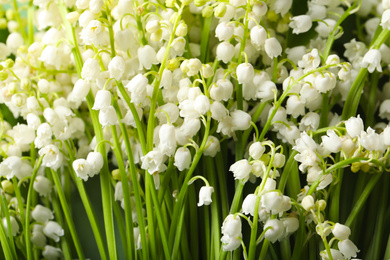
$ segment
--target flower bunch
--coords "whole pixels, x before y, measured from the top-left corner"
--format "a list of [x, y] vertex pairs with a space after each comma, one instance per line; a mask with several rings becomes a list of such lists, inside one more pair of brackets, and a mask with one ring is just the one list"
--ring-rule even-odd
[[390, 51], [389, 0], [345, 1], [240, 0], [220, 1], [188, 0], [144, 1], [136, 0], [42, 0], [16, 1], [0, 6], [0, 189], [1, 207], [0, 242], [6, 259], [60, 259], [64, 258], [139, 259], [301, 259], [321, 257], [325, 259], [349, 259], [359, 256], [370, 259], [388, 258], [390, 250], [385, 235], [388, 200], [390, 140], [390, 88], [389, 77]]

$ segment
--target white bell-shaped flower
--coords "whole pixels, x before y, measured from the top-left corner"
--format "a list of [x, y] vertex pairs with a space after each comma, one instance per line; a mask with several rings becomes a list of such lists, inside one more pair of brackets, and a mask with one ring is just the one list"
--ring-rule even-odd
[[226, 235], [224, 235], [221, 239], [223, 251], [232, 251], [238, 248], [241, 244], [241, 234], [238, 234], [240, 235], [234, 237]]
[[[19, 225], [15, 218], [16, 217], [10, 216], [10, 221], [12, 233], [13, 236], [16, 236], [19, 231]], [[7, 219], [5, 216], [2, 220], [3, 226], [5, 230], [8, 230], [8, 224]]]
[[315, 204], [314, 203], [314, 198], [310, 195], [308, 195], [303, 198], [301, 203], [303, 208], [307, 211], [311, 211], [309, 210], [314, 209]]
[[249, 63], [242, 63], [237, 66], [236, 71], [237, 79], [240, 84], [246, 83], [250, 83], [253, 79], [254, 75], [254, 70], [253, 66]]
[[248, 178], [252, 168], [248, 161], [249, 160], [243, 159], [236, 162], [232, 165], [230, 166], [229, 171], [233, 172], [234, 178], [239, 180], [246, 179]]
[[343, 240], [338, 242], [338, 247], [341, 253], [343, 254], [344, 258], [349, 259], [353, 257], [356, 257], [358, 252], [360, 252], [355, 244], [350, 240], [348, 239]]
[[272, 58], [280, 56], [282, 52], [282, 48], [279, 42], [276, 38], [272, 37], [267, 39], [266, 38], [264, 46], [266, 54], [272, 59]]
[[179, 147], [181, 148], [178, 148], [175, 154], [174, 159], [175, 159], [174, 164], [178, 169], [180, 171], [182, 171], [186, 169], [189, 169], [192, 161], [191, 154], [188, 148], [184, 147]]
[[336, 153], [340, 151], [342, 145], [342, 141], [340, 137], [336, 134], [334, 130], [328, 130], [326, 136], [322, 136], [321, 138], [322, 140], [322, 144], [324, 148], [333, 153]]
[[239, 216], [231, 214], [229, 214], [225, 219], [221, 228], [222, 234], [232, 237], [236, 237], [241, 235], [241, 220]]
[[53, 212], [50, 209], [39, 204], [33, 209], [35, 210], [32, 210], [31, 215], [34, 220], [39, 223], [44, 224], [50, 220], [54, 218]]
[[39, 224], [36, 224], [32, 225], [32, 233], [30, 238], [32, 243], [36, 246], [41, 248], [45, 247], [47, 239], [43, 232], [43, 226]]
[[221, 60], [225, 63], [227, 63], [231, 61], [233, 57], [235, 52], [234, 50], [234, 46], [230, 43], [226, 41], [219, 43], [216, 50], [216, 56], [217, 60]]
[[157, 64], [158, 63], [156, 55], [156, 51], [150, 45], [146, 45], [144, 46], [139, 48], [138, 51], [138, 57], [140, 65], [140, 67], [142, 67], [148, 70], [152, 67], [153, 64]]
[[217, 83], [212, 85], [209, 91], [210, 91], [210, 97], [215, 100], [218, 101], [225, 101], [229, 100], [232, 96], [233, 90], [233, 85], [231, 81], [226, 79], [220, 79], [216, 82]]
[[92, 108], [94, 110], [100, 110], [108, 107], [111, 106], [111, 92], [107, 90], [101, 89], [103, 90], [99, 90], [96, 94], [94, 105]]
[[233, 25], [231, 23], [227, 22], [220, 22], [217, 26], [215, 30], [215, 34], [219, 41], [228, 41], [233, 37], [234, 29]]
[[241, 110], [236, 110], [230, 113], [230, 115], [232, 120], [231, 122], [233, 131], [242, 130], [242, 131], [248, 129], [251, 125], [251, 116], [247, 113]]
[[[89, 58], [84, 62], [81, 74], [81, 77], [86, 80], [91, 81], [95, 80], [100, 72], [101, 72], [99, 62], [96, 60], [92, 58]], [[77, 85], [77, 82], [76, 83]]]
[[48, 178], [39, 175], [36, 178], [33, 185], [34, 190], [41, 196], [45, 196], [49, 195], [52, 189], [52, 184]]
[[209, 98], [205, 95], [198, 95], [194, 101], [194, 108], [199, 114], [204, 115], [210, 110], [210, 102]]
[[259, 142], [254, 142], [249, 148], [249, 154], [253, 159], [258, 160], [259, 160], [264, 153], [265, 151], [265, 147]]
[[48, 237], [52, 239], [56, 242], [59, 242], [60, 238], [60, 237], [64, 235], [64, 231], [60, 225], [56, 222], [52, 221], [50, 221], [46, 223], [43, 229], [43, 233]]
[[63, 254], [60, 248], [57, 248], [49, 245], [45, 245], [43, 252], [42, 250], [42, 255], [45, 259], [52, 260], [60, 259], [63, 255]]
[[74, 170], [77, 176], [85, 181], [88, 180], [90, 174], [92, 169], [92, 166], [87, 160], [83, 159], [76, 159], [72, 164]]
[[214, 188], [211, 186], [202, 186], [199, 192], [199, 203], [196, 205], [199, 207], [203, 205], [210, 205], [212, 201], [211, 196], [214, 191]]
[[164, 163], [164, 157], [163, 153], [158, 150], [155, 150], [148, 152], [145, 156], [141, 157], [142, 165], [141, 163], [141, 168], [145, 170], [148, 170], [149, 174], [153, 175], [152, 174], [165, 171], [167, 168], [165, 164]]
[[210, 135], [209, 135], [203, 155], [213, 157], [220, 151], [220, 143], [217, 137]]
[[266, 230], [264, 234], [264, 237], [268, 239], [271, 243], [275, 243], [278, 240], [284, 237], [285, 232], [285, 228], [283, 224], [280, 220], [276, 219], [269, 219], [265, 224], [264, 226], [264, 230]]
[[294, 34], [298, 34], [303, 33], [309, 31], [312, 26], [312, 20], [310, 16], [308, 15], [298, 15], [300, 16], [295, 16], [291, 18], [291, 22], [289, 24], [290, 28], [292, 28]]
[[91, 169], [88, 175], [90, 176], [88, 177], [93, 177], [93, 176], [98, 174], [102, 168], [104, 163], [102, 154], [99, 152], [90, 152], [87, 157], [86, 160], [89, 164], [91, 167]]
[[349, 227], [338, 223], [336, 223], [333, 228], [332, 231], [333, 235], [337, 238], [341, 240], [345, 240], [348, 239], [351, 233], [351, 231]]
[[253, 27], [250, 32], [251, 44], [258, 48], [262, 47], [264, 45], [267, 38], [267, 33], [264, 27], [258, 25]]
[[159, 132], [159, 137], [160, 141], [159, 146], [159, 150], [164, 154], [168, 156], [172, 156], [175, 152], [176, 148], [175, 127], [172, 125], [168, 124], [164, 124], [160, 127]]
[[99, 116], [99, 122], [102, 126], [104, 128], [105, 126], [112, 125], [116, 125], [118, 122], [117, 115], [116, 117], [116, 112], [113, 106], [110, 106], [100, 109]]
[[379, 50], [373, 49], [370, 49], [364, 56], [361, 65], [363, 68], [367, 68], [367, 69], [371, 74], [375, 69], [379, 72], [382, 72], [381, 61], [381, 53]]
[[364, 126], [363, 121], [360, 117], [360, 115], [356, 116], [358, 117], [352, 117], [345, 121], [345, 125], [347, 133], [353, 138], [360, 136], [361, 132], [364, 130]]
[[61, 165], [62, 167], [63, 160], [63, 156], [59, 149], [56, 145], [50, 144], [48, 145], [47, 145], [41, 149], [38, 152], [40, 156], [44, 156], [42, 162], [42, 166], [48, 167], [54, 169], [52, 170], [57, 170]]
[[116, 80], [120, 80], [122, 77], [124, 73], [125, 69], [125, 61], [122, 57], [118, 56], [115, 56], [110, 62], [108, 66], [108, 69], [110, 73], [110, 78], [115, 78]]
[[252, 216], [254, 216], [255, 207], [256, 205], [256, 201], [258, 196], [257, 196], [254, 194], [248, 194], [244, 200], [242, 204], [242, 212], [247, 215], [249, 214]]
[[212, 103], [210, 107], [211, 116], [214, 120], [221, 121], [226, 117], [227, 117], [229, 112], [223, 104], [217, 101], [216, 101]]

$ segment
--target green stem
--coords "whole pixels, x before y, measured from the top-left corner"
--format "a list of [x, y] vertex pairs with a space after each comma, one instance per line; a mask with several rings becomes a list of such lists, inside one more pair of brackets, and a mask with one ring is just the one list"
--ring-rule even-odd
[[[357, 162], [367, 160], [367, 158], [363, 157], [358, 157], [354, 158], [349, 158], [345, 160], [341, 161], [338, 162], [332, 165], [331, 167], [327, 168], [323, 174], [324, 175], [325, 175], [334, 171], [340, 168], [348, 165], [354, 163], [352, 162]], [[311, 195], [315, 190], [317, 188], [321, 181], [321, 178], [318, 178], [310, 187], [309, 191], [308, 191], [307, 195]]]
[[113, 103], [118, 118], [119, 124], [125, 144], [129, 165], [131, 180], [133, 184], [135, 204], [136, 204], [136, 209], [138, 217], [138, 221], [140, 232], [142, 248], [142, 255], [144, 260], [148, 259], [149, 253], [147, 241], [145, 224], [143, 216], [142, 202], [140, 194], [140, 189], [139, 185], [136, 171], [135, 166], [134, 159], [131, 147], [130, 140], [128, 133], [125, 126], [121, 121], [123, 118], [120, 109], [116, 100]]
[[14, 13], [17, 23], [18, 23], [20, 32], [23, 38], [25, 43], [27, 43], [28, 38], [27, 37], [26, 32], [23, 25], [20, 15], [20, 11], [18, 7], [18, 3], [17, 0], [13, 0], [13, 6], [15, 11]]
[[57, 192], [62, 208], [65, 218], [75, 246], [79, 259], [85, 259], [84, 255], [74, 224], [72, 217], [70, 213], [70, 209], [67, 203], [66, 198], [61, 185], [61, 182], [58, 176], [57, 172], [52, 169], [51, 170], [52, 176]]
[[[89, 197], [86, 191], [82, 180], [76, 176], [74, 172], [70, 169], [73, 169], [71, 165], [69, 165], [69, 169], [77, 188], [85, 210], [91, 226], [97, 245], [101, 259], [106, 260], [107, 258], [107, 254], [101, 230], [97, 220], [96, 214], [93, 208]], [[72, 150], [70, 142], [64, 142], [67, 149], [69, 158], [72, 163], [75, 159]]]
[[131, 254], [131, 258], [135, 258], [134, 236], [133, 227], [132, 212], [130, 202], [130, 195], [129, 182], [125, 168], [125, 164], [123, 160], [121, 149], [121, 145], [118, 138], [116, 130], [116, 126], [112, 125], [111, 127], [111, 131], [114, 142], [114, 146], [113, 148], [115, 156], [117, 160], [120, 174], [121, 178], [125, 210], [126, 234], [126, 247], [124, 248], [125, 252], [130, 250]]
[[[253, 219], [253, 223], [251, 228], [251, 232], [249, 248], [249, 253], [248, 258], [249, 260], [253, 260], [255, 258], [256, 248], [257, 229], [258, 225], [258, 215], [260, 214], [254, 214]], [[260, 200], [260, 196], [257, 196], [256, 200], [255, 209], [254, 213], [255, 212], [257, 213], [259, 208]], [[264, 249], [264, 244], [263, 247]]]
[[202, 35], [200, 49], [201, 51], [200, 60], [202, 63], [206, 63], [209, 53], [209, 46], [210, 32], [210, 28], [212, 20], [213, 17], [211, 16], [209, 17], [204, 19], [203, 22], [202, 31]]
[[30, 220], [31, 214], [30, 214], [33, 195], [34, 190], [33, 187], [34, 182], [43, 159], [43, 155], [41, 158], [40, 156], [37, 162], [36, 162], [30, 182], [27, 195], [26, 207], [25, 224], [25, 230], [24, 234], [25, 238], [25, 243], [27, 255], [27, 259], [29, 260], [33, 259], [30, 234], [31, 233], [30, 228]]
[[[10, 247], [10, 242], [5, 231], [4, 225], [2, 223], [0, 226], [0, 240], [2, 248], [4, 253], [5, 259], [10, 259], [15, 260], [17, 259], [16, 255], [13, 254], [13, 252]], [[4, 198], [4, 194], [1, 194], [1, 200], [2, 202]]]
[[[196, 168], [199, 161], [201, 157], [206, 146], [209, 134], [211, 121], [211, 113], [209, 112], [208, 111], [207, 115], [205, 132], [203, 138], [202, 143], [200, 147], [197, 151], [194, 157], [193, 161], [189, 170], [188, 171], [178, 196], [177, 203], [175, 204], [174, 211], [172, 219], [172, 223], [177, 223], [180, 212], [181, 209], [185, 198], [188, 187], [188, 182], [191, 178], [192, 174]], [[170, 247], [168, 248], [172, 248], [176, 231], [177, 225], [172, 225], [169, 234], [169, 243]]]
[[[4, 193], [4, 191], [2, 191], [1, 198], [1, 205], [2, 213], [4, 214], [7, 224], [7, 234], [6, 234], [4, 229], [4, 234], [5, 234], [9, 237], [7, 238], [6, 236], [6, 245], [8, 245], [8, 248], [12, 256], [11, 260], [12, 259], [17, 259], [16, 249], [15, 248], [15, 243], [12, 228], [9, 209], [7, 203], [6, 197]], [[0, 226], [2, 226], [2, 228], [4, 228], [3, 223], [1, 223]]]
[[[346, 100], [344, 106], [342, 114], [342, 120], [346, 120], [351, 117], [356, 115], [357, 110], [365, 80], [368, 73], [367, 68], [361, 68], [357, 77], [353, 83], [349, 92]], [[390, 30], [384, 29], [374, 41], [372, 44], [372, 49], [377, 49], [387, 40], [390, 35]]]
[[345, 223], [346, 226], [350, 226], [354, 221], [356, 217], [362, 208], [364, 204], [371, 192], [375, 185], [379, 180], [382, 174], [383, 173], [375, 173], [375, 175], [371, 177], [367, 184], [366, 184], [365, 188], [359, 198]]
[[270, 244], [270, 241], [268, 239], [264, 239], [264, 240], [260, 254], [259, 259], [260, 260], [264, 260], [267, 254], [267, 251]]

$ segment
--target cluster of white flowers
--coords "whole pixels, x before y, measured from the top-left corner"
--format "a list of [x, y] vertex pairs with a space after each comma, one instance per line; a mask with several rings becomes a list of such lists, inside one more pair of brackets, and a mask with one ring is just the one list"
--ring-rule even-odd
[[[140, 250], [147, 245], [147, 233], [171, 230], [167, 235], [170, 248], [177, 229], [183, 233], [183, 220], [169, 224], [169, 220], [177, 220], [186, 199], [185, 193], [199, 162], [207, 165], [202, 176], [207, 184], [199, 189], [199, 206], [229, 202], [211, 198], [213, 194], [220, 197], [227, 189], [225, 183], [212, 176], [229, 164], [231, 173], [217, 176], [236, 181], [236, 188], [251, 183], [257, 185], [254, 192], [237, 192], [237, 197], [247, 193], [241, 208], [232, 208], [229, 215], [224, 211], [221, 242], [223, 251], [236, 250], [245, 240], [241, 228], [241, 216], [257, 219], [264, 231], [261, 236], [273, 243], [286, 239], [299, 228], [299, 218], [305, 218], [306, 223], [316, 222], [318, 234], [324, 238], [332, 232], [338, 242], [338, 250], [329, 248], [320, 255], [326, 259], [330, 250], [335, 259], [356, 257], [358, 250], [348, 237], [347, 227], [321, 220], [315, 213], [325, 214], [326, 200], [313, 201], [315, 196], [305, 196], [302, 201], [292, 192], [292, 196], [277, 184], [289, 181], [282, 176], [290, 156], [299, 164], [299, 171], [306, 174], [306, 183], [315, 193], [337, 184], [335, 171], [348, 165], [352, 171], [384, 170], [389, 165], [390, 143], [390, 83], [365, 92], [361, 86], [369, 74], [387, 71], [390, 63], [390, 47], [386, 41], [390, 27], [390, 0], [359, 1], [310, 0], [304, 13], [292, 14], [293, 0], [250, 1], [232, 0], [223, 2], [194, 0], [156, 2], [84, 0], [49, 1], [34, 0], [29, 7], [28, 19], [21, 18], [17, 9], [7, 11], [0, 24], [9, 31], [6, 42], [0, 44], [0, 103], [10, 111], [10, 115], [0, 118], [0, 167], [1, 189], [5, 194], [9, 205], [17, 203], [23, 208], [20, 188], [30, 181], [31, 191], [38, 193], [39, 199], [33, 200], [32, 211], [31, 241], [48, 260], [62, 257], [61, 249], [47, 245], [46, 237], [58, 242], [65, 232], [53, 218], [52, 210], [38, 204], [50, 201], [64, 183], [56, 183], [48, 173], [58, 174], [63, 182], [73, 180], [82, 195], [83, 182], [99, 174], [102, 187], [103, 205], [109, 206], [118, 201], [133, 223], [128, 229], [133, 230], [135, 249]], [[359, 17], [370, 17], [360, 29], [359, 37], [346, 40], [344, 53], [333, 53], [330, 47], [342, 34], [340, 23], [353, 12]], [[363, 119], [343, 112], [359, 108], [352, 95], [360, 96], [360, 92], [371, 105], [364, 117], [382, 120], [374, 126], [364, 126]], [[25, 218], [21, 210], [7, 218], [1, 215], [5, 229], [11, 225], [13, 237], [21, 233], [19, 225]], [[293, 35], [316, 35], [306, 44], [294, 44], [285, 36], [290, 30]], [[221, 149], [235, 146], [235, 162], [222, 162], [234, 153]], [[209, 166], [202, 156], [212, 157], [218, 167]], [[156, 212], [159, 227], [155, 230], [154, 210], [161, 206]], [[349, 161], [335, 169], [335, 163]], [[386, 80], [377, 76], [376, 84]], [[8, 118], [16, 118], [19, 123], [12, 123]], [[205, 178], [212, 179], [212, 187]], [[247, 143], [253, 133], [253, 142]], [[116, 202], [110, 201], [113, 193]]]

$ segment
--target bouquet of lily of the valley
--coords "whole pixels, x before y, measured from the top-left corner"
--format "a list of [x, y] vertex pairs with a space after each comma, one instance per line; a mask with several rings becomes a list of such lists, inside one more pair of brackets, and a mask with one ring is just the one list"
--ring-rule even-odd
[[390, 80], [390, 0], [384, 0], [238, 0], [220, 1], [192, 0], [1, 0], [0, 17], [0, 219], [0, 259], [273, 259], [390, 259], [389, 191], [390, 187]]

